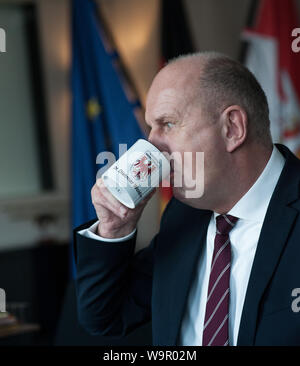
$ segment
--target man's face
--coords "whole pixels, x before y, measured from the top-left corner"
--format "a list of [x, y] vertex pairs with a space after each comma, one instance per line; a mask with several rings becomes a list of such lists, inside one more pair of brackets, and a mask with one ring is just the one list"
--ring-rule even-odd
[[[160, 151], [169, 153], [175, 158], [171, 160], [171, 184], [173, 187], [173, 193], [176, 198], [194, 207], [203, 208], [209, 208], [214, 190], [219, 186], [222, 175], [222, 158], [224, 155], [225, 149], [218, 122], [213, 123], [203, 116], [201, 109], [200, 102], [195, 101], [192, 90], [189, 89], [189, 84], [184, 86], [184, 82], [180, 82], [176, 75], [170, 75], [166, 74], [155, 79], [148, 93], [146, 108], [146, 122], [152, 128], [148, 138], [150, 142], [156, 146]], [[199, 183], [192, 187], [192, 181], [199, 180], [203, 174], [202, 161], [196, 158], [196, 152], [204, 152], [204, 191], [203, 193], [203, 184]], [[176, 187], [176, 176], [181, 175], [182, 181], [182, 187]], [[192, 198], [190, 194], [193, 191], [199, 191], [198, 197]], [[192, 154], [184, 154], [189, 151]], [[174, 175], [175, 177], [175, 187], [174, 184]]]

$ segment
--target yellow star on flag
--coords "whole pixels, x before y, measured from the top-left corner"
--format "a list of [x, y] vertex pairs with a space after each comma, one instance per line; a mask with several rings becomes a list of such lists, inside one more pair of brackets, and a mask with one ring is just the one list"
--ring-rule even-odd
[[96, 118], [101, 112], [101, 107], [97, 99], [95, 98], [91, 98], [87, 103], [86, 108], [86, 112], [89, 119], [92, 120]]

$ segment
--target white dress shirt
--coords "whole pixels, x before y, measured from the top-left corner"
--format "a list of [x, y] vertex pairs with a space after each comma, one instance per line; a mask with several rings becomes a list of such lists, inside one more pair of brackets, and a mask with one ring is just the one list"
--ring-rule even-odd
[[[257, 245], [265, 215], [272, 195], [284, 165], [285, 160], [282, 155], [274, 145], [271, 157], [262, 173], [250, 189], [236, 204], [227, 214], [240, 218], [230, 233], [231, 251], [230, 294], [229, 317], [229, 345], [236, 345], [243, 306], [249, 278]], [[218, 214], [213, 212], [208, 228], [206, 242], [200, 257], [195, 279], [192, 283], [182, 324], [180, 334], [180, 345], [192, 346], [193, 345], [202, 345], [202, 336], [211, 263], [214, 247], [214, 241], [216, 229], [215, 219]], [[90, 228], [78, 232], [87, 237], [97, 240], [109, 242], [119, 242], [128, 240], [135, 234], [135, 230], [124, 238], [112, 239], [103, 238], [96, 234], [97, 226], [99, 222], [95, 222]]]
[[120, 242], [128, 240], [133, 237], [136, 231], [136, 229], [128, 235], [121, 238], [117, 238], [111, 239], [102, 237], [97, 234], [96, 235], [98, 224], [99, 224], [99, 220], [92, 225], [88, 228], [80, 231], [78, 233], [86, 237], [96, 240], [108, 242]]

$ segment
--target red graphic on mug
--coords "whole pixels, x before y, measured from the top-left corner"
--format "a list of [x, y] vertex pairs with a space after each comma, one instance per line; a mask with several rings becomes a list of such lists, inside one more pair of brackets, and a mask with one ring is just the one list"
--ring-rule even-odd
[[153, 173], [156, 169], [156, 167], [150, 159], [145, 155], [138, 159], [132, 164], [132, 165], [130, 169], [131, 173], [135, 180], [140, 181], [144, 180]]

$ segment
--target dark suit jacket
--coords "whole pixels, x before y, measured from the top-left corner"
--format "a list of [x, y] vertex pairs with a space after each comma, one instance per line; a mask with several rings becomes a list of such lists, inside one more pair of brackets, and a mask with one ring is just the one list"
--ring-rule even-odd
[[[77, 269], [76, 283], [79, 321], [90, 333], [112, 336], [123, 336], [140, 325], [152, 320], [153, 345], [177, 345], [190, 287], [195, 275], [198, 257], [205, 244], [207, 228], [212, 212], [192, 208], [172, 198], [163, 216], [160, 230], [148, 247], [134, 254], [135, 238], [126, 242], [116, 243], [99, 242], [79, 235], [77, 231], [90, 226], [90, 222], [76, 229], [74, 247]], [[270, 202], [261, 232], [248, 284], [239, 330], [238, 345], [300, 345], [300, 313], [292, 311], [292, 289], [300, 287], [300, 191], [300, 162], [285, 146], [277, 145], [287, 160]]]

